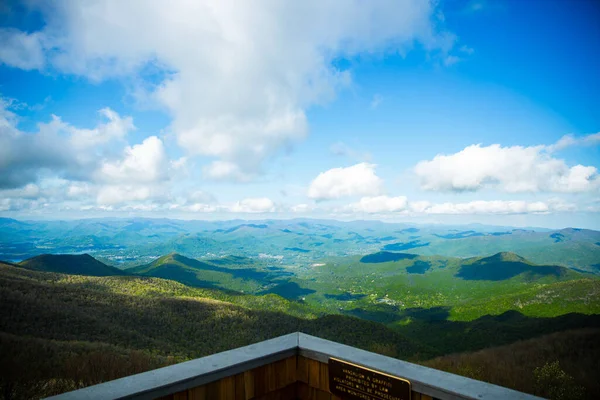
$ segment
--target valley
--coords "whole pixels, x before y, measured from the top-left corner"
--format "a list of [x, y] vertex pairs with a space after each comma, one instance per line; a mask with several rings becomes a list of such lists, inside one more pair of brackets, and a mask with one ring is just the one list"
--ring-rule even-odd
[[[563, 332], [586, 332], [585, 341], [597, 336], [600, 328], [600, 275], [595, 273], [600, 256], [600, 232], [568, 229], [556, 231], [499, 228], [412, 227], [361, 221], [350, 223], [315, 221], [212, 222], [163, 220], [35, 222], [3, 220], [2, 256], [5, 261], [0, 266], [2, 317], [0, 326], [2, 350], [22, 349], [23, 355], [0, 359], [1, 366], [24, 374], [24, 381], [10, 374], [16, 394], [35, 386], [46, 395], [229, 349], [291, 332], [301, 331], [375, 352], [536, 393], [534, 370], [559, 359], [573, 380], [571, 384], [588, 386], [587, 398], [598, 393], [564, 353], [570, 345], [558, 340]], [[510, 380], [522, 367], [495, 375], [477, 352], [502, 352], [504, 347], [552, 335], [551, 347], [532, 346], [535, 365], [527, 363], [527, 380]], [[35, 356], [25, 348], [49, 353], [47, 362], [34, 375], [23, 372]], [[526, 247], [537, 261], [556, 251], [563, 255], [554, 263], [539, 263], [518, 252]], [[92, 372], [75, 372], [73, 363], [84, 365], [94, 362], [103, 365]], [[456, 242], [458, 250], [432, 255], [431, 248], [442, 249]], [[505, 249], [481, 255], [475, 241], [483, 241], [485, 249]], [[113, 371], [109, 365], [117, 361], [124, 367]], [[21, 254], [26, 242], [37, 244]]]

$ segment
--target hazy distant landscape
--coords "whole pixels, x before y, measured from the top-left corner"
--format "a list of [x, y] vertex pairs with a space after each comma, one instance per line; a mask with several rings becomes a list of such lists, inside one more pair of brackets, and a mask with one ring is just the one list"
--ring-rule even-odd
[[[570, 346], [600, 338], [600, 231], [573, 229], [557, 230], [484, 226], [437, 226], [394, 224], [371, 221], [342, 222], [330, 220], [190, 221], [162, 219], [108, 219], [61, 221], [26, 221], [0, 219], [1, 242], [2, 316], [3, 347], [20, 348], [40, 346], [51, 354], [37, 376], [13, 378], [16, 395], [35, 386], [42, 393], [53, 393], [166, 364], [213, 353], [298, 330], [374, 351], [543, 395], [533, 373], [545, 366], [552, 373], [565, 370], [572, 381], [561, 381], [560, 385], [586, 388], [589, 399], [599, 392]], [[488, 351], [514, 344], [518, 350], [500, 375], [473, 351]], [[110, 363], [106, 357], [119, 357], [123, 369], [89, 373], [75, 379], [69, 365], [73, 356], [81, 363]], [[27, 351], [15, 358], [3, 358], [4, 367], [24, 372], [34, 354]], [[50, 385], [32, 385], [30, 381], [55, 379], [57, 370], [62, 378]], [[522, 357], [536, 361], [527, 363], [527, 377], [523, 379]], [[219, 339], [195, 340], [220, 331]], [[533, 340], [532, 345], [519, 347], [522, 340]], [[537, 344], [536, 340], [553, 342], [552, 346]]]

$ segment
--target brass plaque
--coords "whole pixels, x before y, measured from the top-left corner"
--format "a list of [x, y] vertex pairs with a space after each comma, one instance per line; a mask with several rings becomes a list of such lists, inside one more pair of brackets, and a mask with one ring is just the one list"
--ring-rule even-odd
[[407, 380], [393, 376], [330, 357], [328, 366], [329, 372], [329, 391], [345, 400], [411, 400], [411, 383]]

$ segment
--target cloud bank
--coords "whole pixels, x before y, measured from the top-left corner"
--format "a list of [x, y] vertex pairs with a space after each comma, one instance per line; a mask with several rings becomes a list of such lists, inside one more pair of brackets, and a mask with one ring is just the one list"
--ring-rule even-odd
[[[136, 96], [166, 110], [173, 118], [171, 127], [180, 146], [191, 155], [207, 156], [216, 162], [206, 167], [206, 175], [213, 179], [248, 180], [261, 172], [262, 162], [304, 138], [308, 131], [306, 108], [332, 99], [337, 91], [351, 82], [351, 73], [334, 66], [333, 59], [376, 53], [395, 52], [406, 53], [417, 43], [433, 56], [446, 57], [453, 48], [457, 37], [443, 29], [437, 3], [419, 0], [345, 1], [340, 0], [289, 2], [190, 1], [178, 0], [168, 2], [139, 0], [119, 1], [64, 2], [56, 0], [32, 5], [39, 8], [46, 17], [46, 26], [39, 32], [26, 33], [13, 29], [0, 29], [0, 39], [5, 44], [0, 52], [0, 63], [24, 69], [46, 69], [83, 76], [98, 81], [114, 77], [131, 81]], [[143, 71], [149, 68], [160, 72], [151, 79], [143, 79]]]
[[525, 147], [521, 146], [503, 147], [497, 144], [488, 146], [472, 145], [455, 154], [435, 156], [432, 160], [419, 162], [413, 169], [423, 189], [435, 191], [476, 191], [486, 188], [496, 188], [509, 193], [526, 192], [554, 192], [573, 193], [595, 191], [600, 187], [600, 181], [597, 168], [593, 166], [576, 165], [571, 167], [563, 160], [552, 156], [552, 152], [565, 147], [579, 143], [591, 143], [599, 141], [597, 135], [591, 135], [578, 139], [568, 136], [562, 138], [557, 144], [549, 146], [545, 145]]
[[375, 171], [376, 165], [367, 163], [360, 163], [353, 166], [344, 168], [334, 168], [319, 174], [312, 182], [308, 190], [308, 197], [317, 200], [324, 200], [363, 195], [367, 195], [380, 194], [383, 190], [383, 180], [376, 175]]

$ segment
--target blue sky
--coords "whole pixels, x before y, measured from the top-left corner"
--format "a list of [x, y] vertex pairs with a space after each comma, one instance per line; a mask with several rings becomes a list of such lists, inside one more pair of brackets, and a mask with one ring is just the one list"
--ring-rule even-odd
[[21, 218], [76, 218], [130, 215], [200, 219], [313, 217], [447, 223], [474, 222], [555, 227], [571, 226], [600, 228], [600, 146], [600, 33], [600, 5], [592, 0], [465, 1], [285, 2], [198, 2], [193, 8], [184, 2], [98, 1], [86, 2], [9, 2], [0, 9], [0, 206], [0, 215]]

